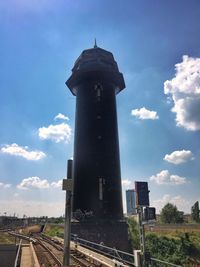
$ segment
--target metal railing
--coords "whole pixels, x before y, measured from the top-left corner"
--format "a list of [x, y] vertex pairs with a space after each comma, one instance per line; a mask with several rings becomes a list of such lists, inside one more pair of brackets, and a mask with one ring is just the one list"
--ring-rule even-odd
[[84, 247], [92, 250], [108, 257], [119, 261], [125, 264], [132, 265], [130, 266], [135, 266], [134, 259], [134, 255], [120, 250], [115, 249], [117, 248], [112, 248], [108, 247], [103, 244], [99, 244], [83, 239], [77, 237], [76, 235], [72, 234], [71, 236], [71, 240], [72, 240], [76, 243], [74, 244], [79, 244]]
[[18, 246], [17, 252], [15, 260], [14, 267], [17, 267], [19, 263], [21, 250], [22, 242], [22, 240], [20, 240], [20, 242]]
[[178, 265], [164, 261], [154, 258], [150, 258], [151, 263], [152, 264], [148, 266], [152, 267], [151, 266], [153, 267], [153, 265], [154, 267], [153, 262], [161, 263], [163, 267], [164, 266], [168, 266], [179, 267], [183, 267], [180, 265]]
[[[134, 255], [120, 250], [118, 250], [115, 248], [108, 247], [103, 244], [100, 243], [100, 244], [89, 241], [78, 237], [77, 235], [71, 234], [71, 241], [72, 239], [75, 243], [99, 253], [106, 256], [119, 261], [125, 264], [127, 264], [131, 266], [136, 266], [135, 262]], [[161, 266], [166, 267], [168, 266], [177, 267], [181, 267], [183, 266], [179, 265], [171, 263], [151, 257], [150, 260], [148, 267]]]

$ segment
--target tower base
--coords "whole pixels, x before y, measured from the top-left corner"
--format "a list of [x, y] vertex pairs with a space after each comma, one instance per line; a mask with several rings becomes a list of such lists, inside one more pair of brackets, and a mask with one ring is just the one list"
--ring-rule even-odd
[[124, 221], [119, 221], [113, 222], [109, 221], [97, 222], [91, 221], [87, 221], [85, 222], [72, 222], [71, 227], [71, 232], [72, 234], [76, 234], [78, 238], [81, 238], [98, 244], [102, 243], [106, 246], [127, 252], [131, 252], [131, 247], [130, 242], [128, 236], [128, 224]]

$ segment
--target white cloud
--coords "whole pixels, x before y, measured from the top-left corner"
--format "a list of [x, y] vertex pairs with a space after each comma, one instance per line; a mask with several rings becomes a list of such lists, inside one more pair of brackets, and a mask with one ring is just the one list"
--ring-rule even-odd
[[69, 120], [69, 118], [63, 114], [61, 113], [57, 114], [54, 118], [54, 120], [59, 120], [57, 119], [64, 120]]
[[132, 183], [133, 182], [127, 179], [123, 179], [122, 182], [122, 186], [126, 186], [124, 187], [129, 186], [132, 184]]
[[50, 125], [47, 127], [43, 127], [39, 128], [38, 133], [40, 138], [43, 139], [49, 139], [55, 141], [56, 143], [63, 142], [68, 143], [70, 140], [72, 131], [70, 126], [69, 125], [65, 123], [61, 123], [61, 124], [54, 125]]
[[30, 177], [23, 179], [21, 183], [18, 185], [17, 186], [18, 189], [45, 189], [50, 187], [49, 182], [45, 179], [41, 179], [38, 177]]
[[56, 182], [52, 182], [51, 185], [53, 188], [62, 188], [62, 184], [63, 180], [60, 180]]
[[23, 147], [18, 145], [19, 144], [14, 143], [10, 145], [4, 145], [6, 146], [2, 147], [0, 151], [3, 153], [6, 153], [11, 155], [18, 156], [22, 157], [28, 160], [32, 160], [36, 161], [41, 159], [47, 156], [46, 155], [44, 152], [35, 150], [36, 151], [28, 151], [28, 147], [27, 146]]
[[[57, 188], [61, 188], [62, 186], [62, 180], [54, 181], [50, 183], [47, 179], [42, 179], [36, 176], [37, 177], [29, 177], [22, 180], [20, 184], [17, 185], [17, 188], [20, 189], [25, 189], [23, 190], [32, 189], [44, 189]], [[1, 182], [0, 185], [1, 187]]]
[[194, 158], [192, 152], [189, 150], [183, 150], [179, 151], [175, 151], [170, 154], [166, 154], [164, 158], [164, 160], [177, 165], [183, 163], [188, 162], [186, 161], [193, 160]]
[[156, 111], [151, 111], [147, 109], [144, 107], [143, 107], [139, 109], [135, 109], [131, 111], [131, 115], [135, 116], [140, 119], [143, 120], [147, 119], [154, 120], [158, 119], [160, 117], [158, 116]]
[[185, 177], [181, 177], [177, 175], [171, 175], [168, 170], [162, 170], [161, 172], [157, 174], [150, 177], [150, 181], [153, 181], [160, 185], [162, 184], [166, 184], [177, 185], [184, 184], [186, 183], [186, 179]]
[[7, 188], [10, 188], [11, 186], [11, 184], [8, 184], [0, 182], [0, 188], [5, 188], [3, 189]]
[[182, 62], [175, 65], [175, 76], [173, 79], [165, 81], [164, 86], [164, 93], [170, 96], [172, 101], [174, 105], [172, 109], [172, 112], [176, 113], [176, 118], [177, 126], [183, 127], [188, 130], [193, 131], [200, 130], [200, 115], [199, 117], [200, 111], [200, 58], [195, 58], [184, 55]]
[[176, 196], [172, 196], [168, 194], [165, 194], [161, 199], [153, 200], [151, 204], [152, 206], [156, 207], [156, 212], [158, 212], [158, 214], [167, 203], [171, 203], [177, 206], [178, 209], [185, 212], [190, 212], [190, 210], [192, 203], [191, 203], [187, 200], [181, 197], [180, 195]]

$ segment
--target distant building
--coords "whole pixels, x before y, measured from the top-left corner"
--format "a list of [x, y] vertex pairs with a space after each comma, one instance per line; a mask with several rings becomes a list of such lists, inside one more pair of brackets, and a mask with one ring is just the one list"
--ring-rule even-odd
[[133, 189], [129, 189], [131, 190], [126, 190], [126, 197], [127, 211], [127, 215], [133, 215], [137, 213], [136, 208], [136, 191]]

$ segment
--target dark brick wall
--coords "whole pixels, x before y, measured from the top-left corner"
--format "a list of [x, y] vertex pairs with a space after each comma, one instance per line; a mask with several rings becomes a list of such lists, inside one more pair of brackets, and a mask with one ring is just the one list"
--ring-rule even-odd
[[79, 238], [85, 239], [92, 242], [99, 243], [103, 242], [106, 246], [118, 249], [123, 251], [130, 252], [131, 252], [131, 248], [129, 239], [128, 238], [128, 227], [127, 223], [122, 221], [123, 222], [73, 222], [71, 228], [71, 230], [72, 234], [76, 234]]

